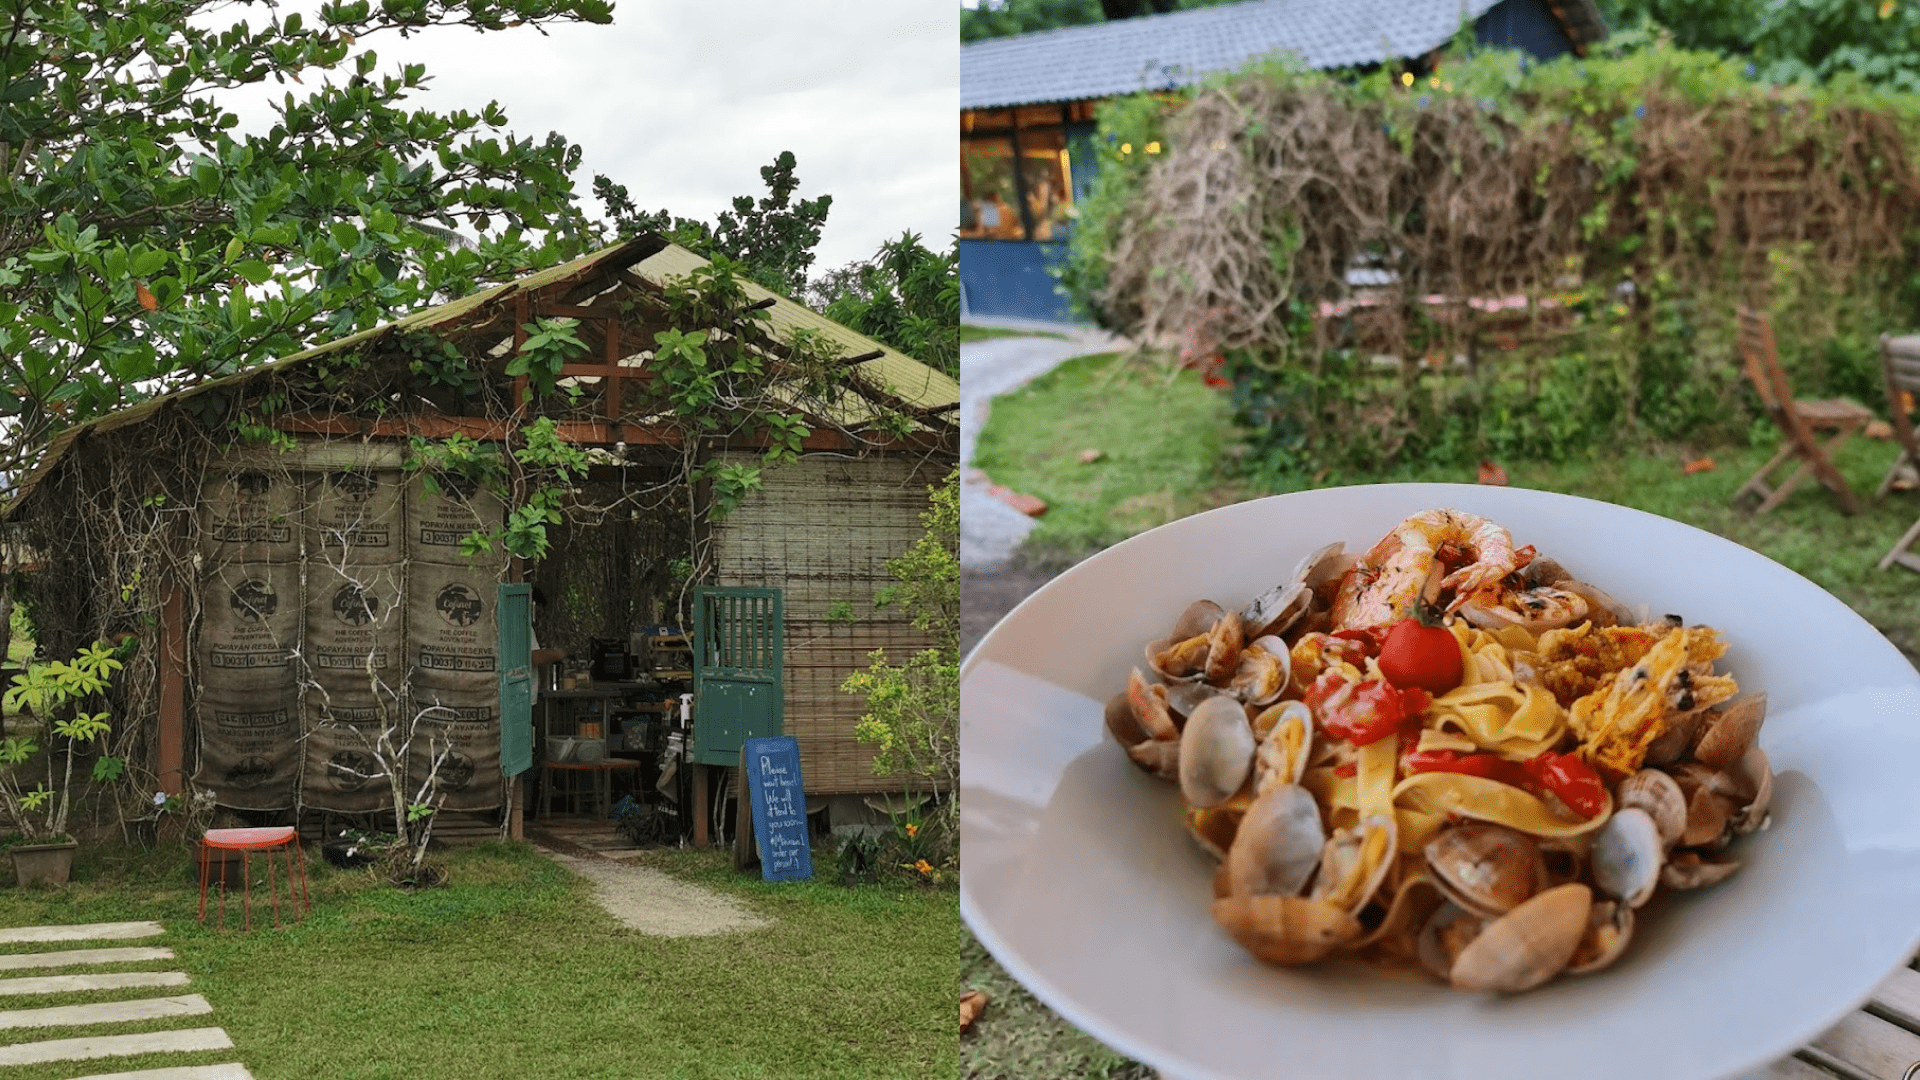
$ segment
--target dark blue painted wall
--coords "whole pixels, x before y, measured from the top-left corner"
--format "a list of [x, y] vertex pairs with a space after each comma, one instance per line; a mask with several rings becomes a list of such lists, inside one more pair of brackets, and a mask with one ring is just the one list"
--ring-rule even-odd
[[1065, 244], [984, 240], [959, 240], [961, 279], [969, 315], [1024, 318], [1062, 322], [1068, 319], [1066, 299], [1056, 293], [1056, 281], [1047, 270], [1065, 257]]
[[1504, 0], [1478, 18], [1475, 23], [1476, 39], [1481, 46], [1522, 49], [1538, 60], [1548, 60], [1571, 51], [1572, 44], [1556, 20], [1541, 0]]

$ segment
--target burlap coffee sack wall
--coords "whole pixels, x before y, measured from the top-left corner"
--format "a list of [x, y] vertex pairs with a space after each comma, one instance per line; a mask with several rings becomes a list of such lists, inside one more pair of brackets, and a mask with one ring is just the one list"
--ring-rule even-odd
[[496, 693], [498, 680], [496, 607], [498, 577], [476, 568], [416, 562], [409, 567], [407, 582], [407, 650], [412, 685], [417, 689], [473, 693]]
[[[408, 557], [413, 561], [468, 568], [473, 563], [463, 552], [463, 543], [477, 530], [484, 534], [497, 530], [504, 522], [504, 505], [498, 497], [485, 491], [476, 491], [456, 478], [441, 477], [430, 484], [426, 476], [415, 476], [407, 486]], [[480, 556], [481, 561], [494, 560], [497, 556]]]
[[439, 767], [433, 788], [434, 795], [445, 795], [444, 809], [452, 811], [486, 810], [502, 805], [504, 796], [500, 765], [498, 691], [479, 693], [416, 691], [413, 701], [414, 713], [419, 716], [408, 767], [410, 797], [428, 777], [435, 757], [445, 750], [451, 751]]
[[201, 551], [207, 566], [297, 562], [301, 556], [300, 509], [304, 500], [303, 483], [283, 471], [237, 465], [213, 467], [203, 480], [199, 516]]
[[378, 741], [383, 722], [406, 719], [403, 700], [383, 694], [377, 701], [355, 704], [328, 698], [310, 689], [302, 704], [303, 729], [301, 805], [343, 813], [365, 813], [390, 808], [392, 803], [386, 770], [381, 763]]
[[300, 770], [301, 729], [297, 688], [290, 683], [278, 688], [259, 690], [201, 689], [194, 708], [200, 751], [195, 783], [214, 792], [218, 805], [239, 809], [276, 810], [294, 805]]
[[338, 566], [312, 559], [308, 562], [303, 650], [310, 679], [330, 695], [365, 702], [374, 691], [373, 679], [397, 692], [405, 685], [405, 631], [403, 563]]
[[396, 470], [338, 469], [310, 474], [305, 484], [306, 551], [308, 558], [338, 565], [344, 559], [360, 565], [399, 563], [405, 556], [404, 474]]
[[302, 675], [297, 654], [301, 642], [302, 600], [299, 564], [295, 563], [229, 564], [212, 568], [201, 584], [201, 621], [197, 652], [201, 685], [210, 691], [231, 694], [249, 690], [277, 691], [295, 686]]

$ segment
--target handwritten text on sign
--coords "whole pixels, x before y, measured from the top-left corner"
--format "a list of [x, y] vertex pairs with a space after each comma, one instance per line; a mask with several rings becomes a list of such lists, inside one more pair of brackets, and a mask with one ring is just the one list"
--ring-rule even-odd
[[805, 802], [797, 740], [791, 736], [766, 738], [751, 738], [744, 740], [745, 776], [748, 787], [756, 842], [761, 852], [763, 881], [803, 880], [812, 878]]

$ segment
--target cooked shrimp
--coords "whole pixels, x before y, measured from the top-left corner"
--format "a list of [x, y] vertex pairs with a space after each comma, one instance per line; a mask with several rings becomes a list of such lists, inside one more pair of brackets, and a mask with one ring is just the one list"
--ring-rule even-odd
[[1468, 559], [1467, 564], [1439, 579], [1440, 591], [1454, 590], [1454, 598], [1447, 610], [1451, 613], [1479, 593], [1496, 588], [1501, 580], [1525, 563], [1525, 556], [1514, 549], [1509, 532], [1498, 524], [1478, 516], [1450, 510], [1430, 510], [1409, 517], [1381, 539], [1341, 581], [1332, 605], [1332, 618], [1337, 628], [1352, 629], [1393, 623], [1406, 616], [1422, 594], [1435, 567]]

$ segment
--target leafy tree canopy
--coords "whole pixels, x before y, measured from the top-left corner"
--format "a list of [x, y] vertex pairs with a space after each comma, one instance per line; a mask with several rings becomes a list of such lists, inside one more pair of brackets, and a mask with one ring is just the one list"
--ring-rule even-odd
[[958, 378], [959, 289], [957, 244], [950, 244], [944, 254], [927, 248], [916, 233], [908, 231], [884, 243], [874, 256], [825, 273], [809, 287], [808, 300], [829, 318]]
[[[0, 470], [16, 475], [53, 431], [194, 380], [229, 372], [377, 322], [391, 314], [577, 254], [588, 235], [568, 178], [580, 150], [556, 133], [541, 141], [511, 137], [499, 106], [443, 114], [407, 106], [427, 80], [420, 64], [383, 71], [368, 41], [379, 32], [611, 22], [610, 0], [331, 0], [312, 17], [248, 1], [246, 22], [217, 0], [122, 4], [95, 0], [13, 0], [0, 11], [0, 434]], [[269, 132], [243, 136], [221, 93], [270, 80], [286, 87]], [[454, 243], [457, 225], [480, 234], [478, 244]]]
[[961, 9], [961, 40], [966, 42], [1125, 18], [1214, 6], [1240, 0], [982, 0], [978, 7]]
[[1612, 0], [1602, 6], [1610, 27], [1670, 33], [1675, 45], [1749, 59], [1752, 77], [1769, 82], [1820, 82], [1848, 78], [1905, 92], [1920, 91], [1920, 5], [1892, 0]]
[[797, 161], [792, 151], [783, 151], [760, 174], [769, 194], [756, 201], [750, 194], [733, 198], [731, 211], [721, 211], [713, 224], [680, 217], [665, 209], [649, 213], [637, 210], [626, 188], [601, 175], [595, 178], [593, 189], [622, 239], [652, 230], [706, 258], [721, 254], [743, 264], [750, 278], [785, 297], [801, 293], [833, 199], [827, 193], [810, 200], [792, 198], [800, 183], [796, 175]]

